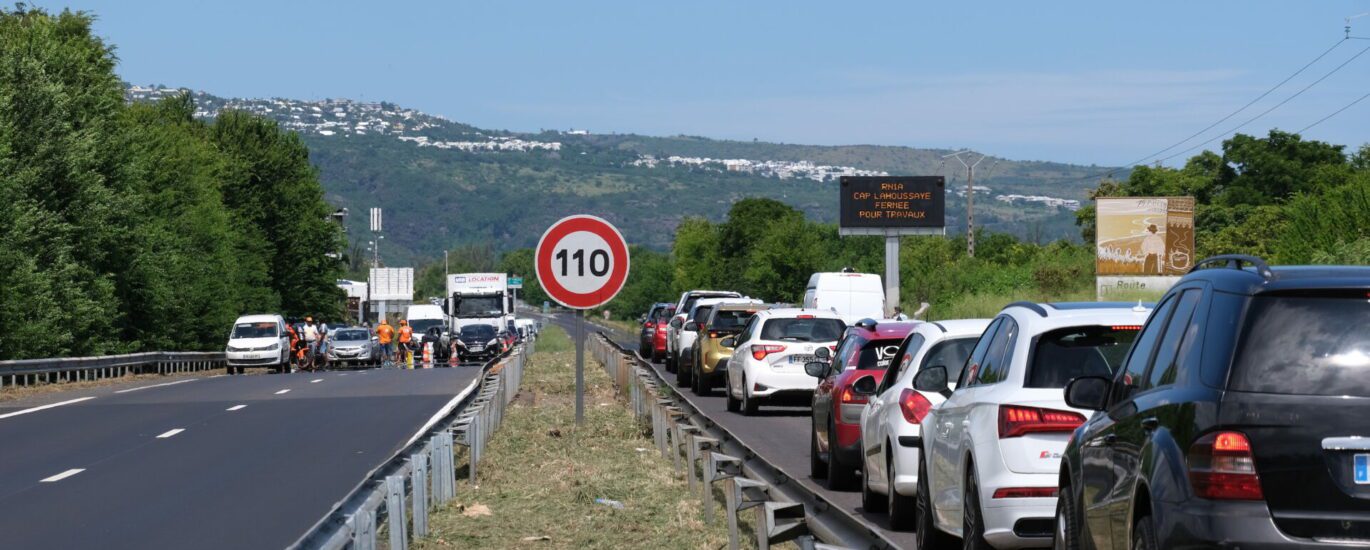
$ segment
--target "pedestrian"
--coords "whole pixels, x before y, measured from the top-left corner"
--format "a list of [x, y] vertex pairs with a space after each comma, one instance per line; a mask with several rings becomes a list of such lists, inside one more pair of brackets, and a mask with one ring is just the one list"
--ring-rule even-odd
[[399, 348], [403, 360], [408, 367], [412, 369], [412, 343], [413, 335], [412, 328], [408, 325], [407, 320], [400, 320], [399, 337]]
[[893, 318], [899, 321], [908, 321], [909, 317], [903, 313], [902, 307], [897, 306], [893, 309], [895, 314]]
[[394, 329], [388, 324], [388, 320], [382, 317], [375, 331], [379, 343], [381, 348], [380, 352], [384, 362], [388, 363], [393, 361], [394, 347], [393, 341], [394, 335]]

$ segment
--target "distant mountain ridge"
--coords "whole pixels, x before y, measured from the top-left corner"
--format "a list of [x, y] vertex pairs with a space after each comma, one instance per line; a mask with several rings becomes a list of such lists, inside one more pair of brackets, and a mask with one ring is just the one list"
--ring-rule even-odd
[[[596, 134], [581, 130], [523, 133], [482, 129], [390, 103], [344, 100], [234, 99], [194, 90], [197, 117], [211, 118], [224, 109], [244, 110], [272, 119], [303, 136], [320, 171], [329, 201], [359, 214], [374, 206], [386, 208], [386, 239], [380, 253], [395, 266], [429, 261], [454, 244], [490, 242], [502, 250], [533, 245], [547, 224], [566, 214], [586, 212], [604, 216], [620, 226], [632, 243], [668, 249], [676, 222], [691, 214], [719, 220], [733, 201], [748, 196], [765, 196], [784, 201], [823, 221], [835, 221], [836, 179], [844, 175], [946, 175], [949, 185], [947, 224], [949, 233], [964, 231], [965, 180], [960, 164], [940, 158], [951, 150], [868, 145], [818, 146], [720, 140], [690, 136], [653, 137], [630, 134]], [[1104, 169], [1041, 161], [1019, 161], [990, 157], [982, 163], [976, 178], [976, 225], [1039, 241], [1076, 237], [1073, 214]], [[129, 101], [155, 101], [184, 90], [155, 86], [129, 86]], [[354, 241], [367, 241], [366, 216], [353, 216], [348, 225]]]

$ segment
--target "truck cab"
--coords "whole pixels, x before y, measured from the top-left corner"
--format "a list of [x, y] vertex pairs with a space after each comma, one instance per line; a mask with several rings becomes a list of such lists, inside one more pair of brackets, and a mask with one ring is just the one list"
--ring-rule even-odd
[[475, 273], [471, 274], [449, 274], [447, 281], [447, 298], [445, 302], [450, 330], [454, 333], [458, 332], [463, 326], [477, 324], [505, 327], [514, 317], [512, 300], [507, 284], [507, 276], [502, 273]]

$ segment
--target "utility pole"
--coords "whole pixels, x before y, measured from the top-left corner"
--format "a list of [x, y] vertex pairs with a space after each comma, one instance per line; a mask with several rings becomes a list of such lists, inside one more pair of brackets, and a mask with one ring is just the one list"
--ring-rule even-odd
[[945, 159], [949, 157], [954, 158], [960, 162], [967, 169], [967, 188], [966, 192], [967, 202], [967, 252], [969, 257], [974, 257], [975, 253], [975, 242], [973, 216], [973, 198], [974, 188], [973, 184], [974, 172], [975, 167], [988, 156], [983, 154], [979, 158], [972, 163], [968, 163], [963, 159], [961, 155], [971, 153], [970, 149], [966, 149], [941, 157]]

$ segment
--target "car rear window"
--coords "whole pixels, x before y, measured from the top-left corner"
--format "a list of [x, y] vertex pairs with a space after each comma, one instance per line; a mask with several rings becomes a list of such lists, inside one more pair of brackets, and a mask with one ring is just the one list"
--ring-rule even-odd
[[708, 328], [712, 330], [741, 330], [747, 322], [755, 313], [754, 311], [742, 310], [719, 310], [715, 316]]
[[714, 306], [700, 306], [695, 308], [693, 316], [690, 320], [693, 321], [701, 321], [707, 318], [712, 310]]
[[829, 318], [776, 318], [767, 320], [763, 326], [760, 338], [764, 340], [796, 341], [803, 342], [835, 341], [839, 339], [845, 327], [841, 320]]
[[654, 310], [653, 319], [658, 320], [663, 320], [668, 319], [673, 316], [675, 310], [673, 306], [668, 307], [660, 307]]
[[866, 341], [861, 345], [860, 352], [851, 356], [847, 361], [846, 368], [856, 368], [862, 370], [887, 370], [903, 339], [882, 339]]
[[942, 366], [946, 368], [949, 380], [954, 381], [959, 380], [961, 372], [978, 341], [978, 336], [945, 340], [934, 345], [924, 357], [920, 370], [931, 367]]
[[1294, 296], [1258, 296], [1252, 299], [1245, 329], [1239, 344], [1230, 384], [1232, 390], [1295, 395], [1346, 396], [1370, 397], [1370, 317], [1370, 294], [1363, 289], [1350, 292], [1327, 292]]
[[1038, 337], [1030, 359], [1025, 387], [1034, 388], [1063, 388], [1072, 379], [1083, 376], [1096, 376], [1111, 377], [1123, 361], [1141, 327], [1127, 325], [1123, 326], [1087, 326], [1063, 328], [1047, 332]]

